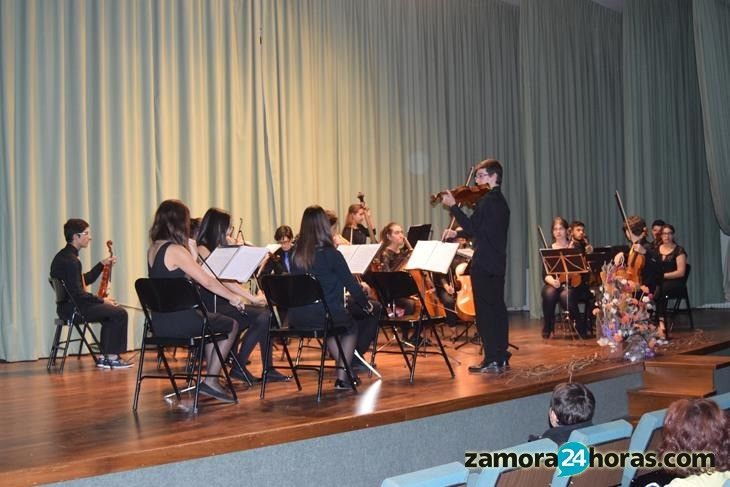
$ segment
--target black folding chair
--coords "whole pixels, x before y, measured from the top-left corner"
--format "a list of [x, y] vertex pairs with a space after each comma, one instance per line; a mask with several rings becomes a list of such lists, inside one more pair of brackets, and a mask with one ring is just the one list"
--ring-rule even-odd
[[[97, 355], [101, 354], [99, 342], [89, 323], [82, 313], [77, 303], [68, 290], [64, 281], [57, 278], [50, 277], [49, 282], [54, 291], [58, 317], [54, 322], [56, 327], [47, 364], [47, 371], [55, 366], [60, 350], [62, 354], [59, 372], [63, 372], [68, 351], [72, 343], [79, 342], [77, 355], [79, 359], [84, 345], [96, 363]], [[60, 310], [62, 305], [71, 304], [72, 309], [70, 314], [62, 316]], [[75, 329], [80, 338], [71, 339]], [[64, 327], [67, 331], [64, 338], [63, 333]]]
[[[672, 308], [672, 316], [673, 316], [681, 312], [687, 312], [689, 316], [690, 328], [694, 330], [694, 325], [691, 306], [688, 293], [687, 282], [689, 278], [691, 269], [691, 265], [687, 263], [685, 275], [681, 279], [681, 286], [673, 290], [664, 293], [663, 299], [667, 301], [663, 317], [666, 324], [670, 322], [667, 320], [669, 307], [669, 300], [674, 300], [674, 304]], [[686, 308], [684, 309], [680, 309], [681, 302], [685, 300]], [[667, 331], [670, 332], [673, 327], [673, 320]]]
[[[211, 375], [202, 373], [203, 358], [205, 345], [211, 342], [222, 366], [227, 386], [237, 404], [238, 399], [217, 342], [228, 338], [226, 333], [213, 333], [209, 326], [208, 315], [196, 285], [184, 278], [161, 279], [141, 278], [135, 282], [135, 288], [145, 316], [145, 320], [133, 406], [133, 411], [137, 411], [139, 395], [142, 380], [146, 378], [168, 379], [172, 385], [176, 397], [180, 401], [181, 395], [176, 383], [176, 379], [185, 379], [188, 384], [194, 384], [193, 414], [198, 412], [199, 387], [202, 379]], [[155, 333], [152, 313], [159, 314], [173, 313], [187, 310], [191, 311], [200, 317], [200, 333], [190, 337], [166, 337]], [[164, 354], [164, 347], [187, 347], [192, 350], [192, 367], [186, 367], [185, 373], [173, 373]], [[145, 351], [148, 346], [155, 346], [166, 371], [166, 375], [143, 375]]]
[[[410, 371], [410, 382], [413, 383], [418, 354], [436, 354], [442, 356], [453, 379], [455, 375], [438, 332], [435, 328], [444, 321], [445, 316], [431, 316], [428, 311], [425, 300], [411, 274], [407, 272], [375, 272], [370, 275], [371, 283], [375, 288], [383, 309], [383, 313], [380, 319], [379, 328], [390, 328], [395, 337], [401, 353]], [[388, 308], [393, 309], [395, 301], [402, 298], [416, 298], [420, 303], [420, 311], [413, 315], [407, 315], [400, 317], [388, 315]], [[397, 329], [405, 327], [415, 328], [415, 346], [412, 352], [406, 349]], [[438, 345], [439, 351], [421, 350], [423, 329], [431, 329]], [[378, 347], [373, 346], [371, 362], [374, 366]]]
[[[261, 287], [265, 295], [274, 320], [283, 313], [290, 317], [293, 309], [318, 304], [322, 306], [324, 322], [313, 327], [301, 328], [290, 328], [287, 323], [272, 323], [267, 338], [265, 350], [269, 349], [272, 340], [280, 339], [284, 353], [299, 391], [303, 390], [298, 375], [298, 370], [313, 370], [318, 372], [317, 401], [320, 401], [325, 368], [342, 368], [338, 365], [325, 366], [326, 349], [328, 338], [334, 338], [340, 357], [344, 358], [344, 352], [339, 338], [348, 332], [347, 326], [338, 326], [334, 322], [319, 282], [313, 275], [308, 274], [298, 275], [284, 274], [263, 276], [260, 280]], [[286, 342], [291, 338], [315, 338], [320, 344], [320, 360], [318, 365], [310, 364], [293, 363]], [[270, 367], [268, 355], [265, 353], [260, 398], [264, 399], [268, 372]], [[353, 390], [357, 393], [349, 363], [343, 359], [344, 367]]]

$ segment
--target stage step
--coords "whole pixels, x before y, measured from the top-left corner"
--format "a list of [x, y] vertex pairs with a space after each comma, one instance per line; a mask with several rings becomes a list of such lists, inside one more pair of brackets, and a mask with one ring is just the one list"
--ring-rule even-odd
[[643, 376], [643, 388], [628, 391], [628, 404], [629, 414], [632, 422], [637, 421], [644, 413], [668, 407], [675, 400], [683, 398], [698, 398], [712, 396], [715, 392], [715, 385], [714, 380], [715, 370], [730, 366], [730, 357], [703, 355], [674, 355], [665, 357], [660, 357], [644, 362], [645, 369]]

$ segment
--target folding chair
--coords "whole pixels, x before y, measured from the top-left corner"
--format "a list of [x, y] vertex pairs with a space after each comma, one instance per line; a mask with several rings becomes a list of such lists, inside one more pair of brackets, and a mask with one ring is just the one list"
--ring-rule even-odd
[[[370, 277], [377, 293], [383, 309], [383, 313], [378, 328], [390, 328], [394, 335], [402, 355], [410, 372], [410, 384], [414, 381], [415, 370], [418, 354], [437, 354], [442, 356], [453, 379], [455, 375], [441, 339], [434, 327], [445, 321], [445, 316], [430, 316], [424, 298], [411, 274], [407, 272], [374, 272]], [[387, 310], [397, 299], [415, 297], [420, 303], [420, 311], [413, 315], [406, 315], [401, 317], [387, 316]], [[405, 349], [403, 341], [397, 332], [397, 328], [403, 327], [415, 328], [415, 346], [412, 352]], [[425, 328], [431, 328], [440, 351], [421, 350], [422, 333]], [[374, 366], [378, 347], [373, 346], [371, 362]]]
[[[690, 328], [694, 330], [694, 324], [692, 314], [691, 306], [688, 293], [687, 283], [691, 270], [691, 265], [687, 263], [685, 275], [681, 279], [681, 287], [673, 291], [665, 293], [663, 297], [667, 302], [663, 318], [664, 318], [665, 323], [669, 323], [668, 319], [669, 300], [674, 300], [674, 305], [672, 308], [672, 317], [681, 312], [686, 312], [689, 316]], [[679, 308], [683, 300], [687, 308], [683, 309]], [[674, 324], [672, 320], [672, 324], [668, 326], [668, 332], [671, 332]]]
[[[326, 349], [328, 338], [333, 337], [336, 343], [340, 357], [344, 357], [340, 337], [348, 332], [348, 328], [344, 326], [338, 326], [334, 321], [324, 296], [320, 283], [313, 275], [307, 274], [298, 275], [285, 274], [281, 275], [266, 275], [261, 278], [260, 283], [273, 317], [281, 316], [283, 311], [289, 318], [293, 309], [313, 305], [321, 305], [323, 312], [324, 322], [314, 327], [302, 328], [290, 328], [287, 323], [272, 324], [267, 335], [266, 350], [270, 347], [272, 340], [280, 339], [284, 353], [299, 391], [302, 389], [297, 370], [313, 370], [318, 372], [318, 378], [317, 401], [320, 401], [325, 368], [341, 368], [337, 365], [331, 366], [325, 366]], [[321, 343], [319, 365], [309, 364], [293, 363], [286, 342], [291, 338], [313, 338]], [[267, 381], [268, 371], [270, 367], [268, 354], [265, 355], [263, 368], [260, 397], [264, 398]], [[344, 367], [353, 390], [357, 393], [349, 363], [343, 359]]]
[[[169, 379], [176, 397], [180, 401], [181, 395], [176, 383], [176, 379], [185, 379], [189, 384], [194, 383], [193, 413], [197, 415], [198, 409], [200, 379], [211, 375], [202, 373], [203, 358], [205, 345], [211, 342], [222, 366], [227, 386], [237, 404], [238, 400], [217, 342], [228, 337], [222, 333], [213, 333], [209, 326], [207, 312], [202, 302], [196, 285], [184, 278], [174, 278], [162, 279], [142, 278], [135, 281], [135, 288], [145, 316], [145, 320], [133, 406], [133, 411], [137, 411], [138, 401], [142, 380], [146, 378]], [[190, 337], [166, 337], [155, 333], [152, 314], [162, 314], [178, 312], [188, 310], [200, 316], [200, 333]], [[186, 369], [185, 373], [173, 373], [164, 354], [164, 347], [187, 347], [194, 351], [191, 355], [193, 362]], [[145, 351], [148, 346], [155, 346], [165, 368], [166, 375], [143, 375]]]
[[[72, 343], [79, 342], [79, 348], [76, 355], [79, 359], [84, 345], [96, 363], [97, 355], [101, 354], [99, 342], [89, 323], [81, 312], [77, 303], [68, 290], [64, 281], [57, 278], [50, 277], [49, 282], [54, 291], [57, 310], [64, 304], [70, 303], [73, 308], [70, 315], [62, 316], [58, 311], [58, 318], [54, 320], [56, 328], [47, 364], [47, 370], [51, 370], [56, 363], [59, 351], [63, 352], [59, 373], [63, 372], [68, 351]], [[74, 330], [76, 330], [79, 338], [71, 339]], [[68, 329], [64, 339], [63, 334], [64, 328]]]

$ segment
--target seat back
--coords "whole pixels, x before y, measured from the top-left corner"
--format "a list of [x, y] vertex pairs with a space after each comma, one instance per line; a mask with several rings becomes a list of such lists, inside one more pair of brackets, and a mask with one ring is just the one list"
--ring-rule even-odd
[[[618, 420], [606, 423], [579, 429], [572, 432], [568, 442], [579, 442], [587, 446], [593, 446], [596, 451], [603, 453], [624, 451], [628, 449], [630, 437], [633, 429], [630, 423], [624, 420]], [[588, 468], [579, 475], [574, 477], [559, 477], [557, 469], [553, 478], [552, 487], [565, 487], [569, 484], [574, 487], [584, 486], [589, 487], [594, 487], [598, 485], [618, 485], [621, 481], [622, 470], [614, 468]]]
[[397, 271], [393, 272], [375, 272], [371, 274], [371, 278], [382, 304], [385, 306], [400, 298], [407, 298], [415, 295], [419, 295], [419, 290], [416, 283], [410, 273], [402, 271]]
[[187, 310], [199, 310], [207, 317], [205, 308], [202, 304], [199, 292], [195, 284], [186, 278], [141, 278], [136, 280], [135, 287], [139, 300], [148, 321], [151, 322], [151, 313], [169, 313]]
[[721, 410], [730, 410], [730, 392], [707, 398], [717, 403]]
[[322, 303], [328, 312], [322, 288], [318, 280], [312, 274], [283, 274], [281, 275], [266, 275], [261, 278], [261, 287], [265, 295], [269, 305], [281, 309], [287, 309], [300, 307], [318, 303]]
[[443, 487], [464, 484], [467, 480], [470, 471], [465, 467], [463, 463], [455, 462], [437, 466], [417, 471], [388, 478], [381, 483], [381, 487]]
[[[86, 321], [75, 299], [68, 291], [66, 284], [62, 279], [51, 277], [48, 280], [54, 292], [55, 296], [55, 302], [57, 306], [58, 317], [63, 320], [70, 320], [74, 322]], [[62, 306], [67, 304], [71, 304], [74, 309], [62, 311]], [[67, 312], [71, 314], [63, 316], [63, 314]]]
[[48, 281], [54, 291], [55, 297], [55, 301], [56, 305], [61, 305], [66, 303], [71, 302], [70, 295], [66, 289], [65, 283], [60, 279], [52, 277], [49, 277]]
[[[631, 452], [637, 452], [656, 451], [661, 438], [661, 432], [667, 409], [663, 409], [646, 413], [642, 416], [633, 433], [630, 440], [628, 450]], [[633, 479], [637, 474], [637, 468], [630, 465], [626, 465], [623, 472], [621, 486], [628, 487]], [[649, 470], [640, 472], [639, 474], [648, 472]]]
[[[502, 487], [532, 485], [549, 485], [554, 473], [554, 468], [545, 467], [525, 469], [521, 468], [511, 468], [507, 466], [484, 468], [474, 481], [470, 478], [469, 487], [487, 487], [498, 486]], [[543, 452], [548, 453], [557, 453], [558, 445], [550, 439], [544, 438], [539, 440], [525, 443], [499, 451], [498, 453], [521, 455]]]

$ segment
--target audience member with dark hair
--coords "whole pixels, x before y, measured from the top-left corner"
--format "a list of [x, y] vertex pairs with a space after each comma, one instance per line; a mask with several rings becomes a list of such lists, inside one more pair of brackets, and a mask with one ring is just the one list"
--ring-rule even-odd
[[572, 431], [592, 425], [592, 420], [595, 409], [595, 399], [591, 391], [581, 383], [561, 383], [554, 388], [548, 413], [549, 417], [550, 429], [546, 430], [541, 436], [530, 435], [529, 441], [533, 441], [542, 438], [549, 438], [559, 445], [568, 441]]

